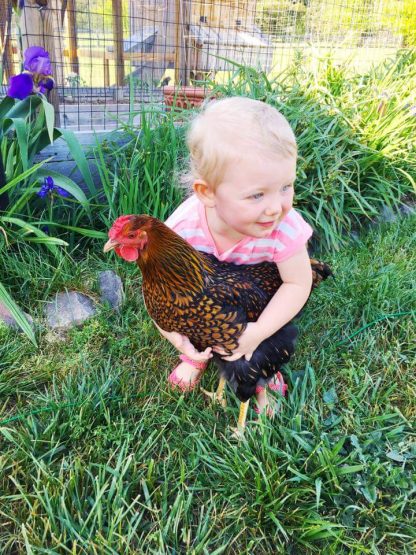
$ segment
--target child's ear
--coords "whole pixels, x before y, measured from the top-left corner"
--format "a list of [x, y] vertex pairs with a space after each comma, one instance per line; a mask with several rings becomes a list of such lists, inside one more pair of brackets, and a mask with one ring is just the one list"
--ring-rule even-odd
[[215, 206], [215, 194], [214, 190], [208, 183], [203, 180], [195, 180], [192, 187], [195, 193], [201, 202], [206, 206], [211, 207]]

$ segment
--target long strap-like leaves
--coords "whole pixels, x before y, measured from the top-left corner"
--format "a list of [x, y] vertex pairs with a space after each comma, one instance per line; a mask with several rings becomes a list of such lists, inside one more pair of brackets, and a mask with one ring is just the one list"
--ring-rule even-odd
[[27, 336], [34, 345], [37, 346], [35, 335], [32, 328], [27, 319], [21, 310], [18, 306], [14, 301], [1, 282], [0, 283], [0, 301], [8, 310], [18, 325]]

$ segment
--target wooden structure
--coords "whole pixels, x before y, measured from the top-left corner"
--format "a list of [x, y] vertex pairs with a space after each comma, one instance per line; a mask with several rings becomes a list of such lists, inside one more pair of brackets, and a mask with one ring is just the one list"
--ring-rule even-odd
[[255, 27], [256, 4], [256, 0], [204, 0], [199, 2], [192, 2], [191, 13], [191, 24], [195, 25], [202, 23], [210, 27], [218, 29], [233, 29], [240, 28], [244, 30], [249, 30]]
[[[249, 54], [254, 51], [262, 52], [255, 59], [267, 69], [271, 52], [270, 45], [255, 27], [256, 0], [160, 0], [113, 0], [104, 5], [111, 6], [111, 13], [101, 13], [95, 0], [25, 0], [18, 22], [12, 14], [10, 0], [0, 0], [0, 37], [3, 55], [7, 60], [5, 75], [6, 79], [20, 70], [17, 35], [17, 24], [20, 29], [21, 43], [23, 50], [30, 46], [43, 46], [50, 54], [56, 86], [49, 97], [55, 108], [57, 125], [66, 125], [74, 112], [74, 104], [78, 99], [78, 118], [84, 113], [83, 107], [89, 102], [98, 113], [110, 103], [127, 103], [129, 93], [128, 76], [136, 77], [135, 90], [136, 99], [139, 88], [143, 86], [149, 98], [153, 90], [160, 103], [163, 96], [159, 85], [171, 80], [170, 84], [188, 85], [195, 80], [224, 69], [232, 69], [217, 56], [233, 59], [240, 63], [253, 63]], [[93, 28], [98, 16], [102, 17], [103, 25], [101, 29]], [[173, 76], [163, 80], [166, 71], [170, 71]], [[91, 95], [82, 96], [90, 87]], [[80, 21], [84, 21], [84, 27], [79, 29]], [[97, 97], [100, 89], [106, 92]]]
[[12, 6], [10, 0], [0, 0], [0, 62], [1, 66], [4, 70], [5, 76], [7, 81], [14, 73], [14, 55], [12, 45]]

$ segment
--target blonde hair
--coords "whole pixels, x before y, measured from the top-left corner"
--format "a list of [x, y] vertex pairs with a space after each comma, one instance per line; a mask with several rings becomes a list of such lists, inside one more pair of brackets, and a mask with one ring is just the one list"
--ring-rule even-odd
[[243, 97], [232, 97], [219, 100], [208, 101], [193, 120], [187, 135], [187, 140], [190, 156], [190, 171], [180, 179], [187, 189], [191, 190], [193, 182], [197, 179], [202, 179], [215, 189], [221, 183], [228, 164], [233, 163], [252, 154], [258, 154], [273, 158], [297, 157], [297, 148], [295, 136], [287, 120], [278, 110], [263, 102]]

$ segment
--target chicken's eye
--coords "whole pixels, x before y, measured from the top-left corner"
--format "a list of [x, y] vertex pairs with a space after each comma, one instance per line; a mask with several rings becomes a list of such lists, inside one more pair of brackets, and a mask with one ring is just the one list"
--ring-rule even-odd
[[128, 234], [128, 238], [130, 239], [134, 239], [136, 237], [136, 233], [134, 232], [132, 232]]

